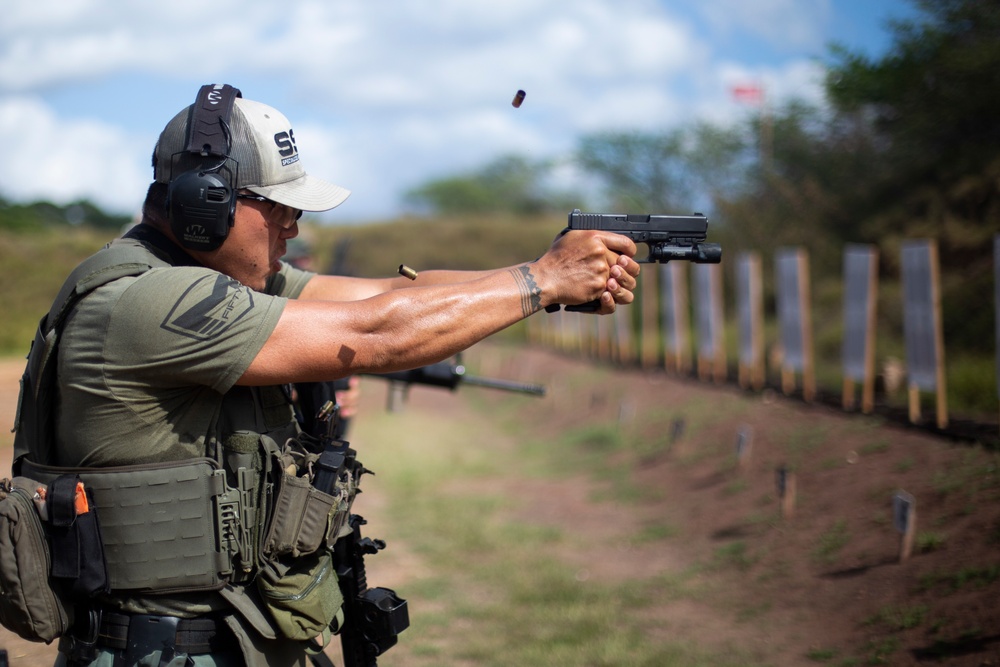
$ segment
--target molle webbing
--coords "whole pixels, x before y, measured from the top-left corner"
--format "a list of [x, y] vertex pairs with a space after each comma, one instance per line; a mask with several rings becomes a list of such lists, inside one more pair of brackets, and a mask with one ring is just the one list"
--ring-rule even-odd
[[27, 460], [23, 461], [24, 475], [46, 484], [62, 473], [73, 472], [92, 490], [100, 521], [112, 590], [162, 593], [211, 590], [218, 590], [230, 579], [232, 550], [253, 550], [250, 544], [238, 545], [243, 513], [239, 493], [226, 487], [225, 474], [210, 458], [188, 461], [109, 468], [60, 468], [39, 465]]

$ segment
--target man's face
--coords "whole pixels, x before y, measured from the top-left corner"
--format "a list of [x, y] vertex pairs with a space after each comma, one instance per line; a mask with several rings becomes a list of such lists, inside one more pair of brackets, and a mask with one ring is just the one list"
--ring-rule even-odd
[[234, 224], [226, 240], [211, 259], [212, 268], [230, 276], [246, 286], [259, 291], [264, 289], [268, 277], [280, 269], [278, 261], [285, 253], [287, 240], [298, 235], [297, 221], [302, 212], [249, 193], [241, 193], [238, 197]]

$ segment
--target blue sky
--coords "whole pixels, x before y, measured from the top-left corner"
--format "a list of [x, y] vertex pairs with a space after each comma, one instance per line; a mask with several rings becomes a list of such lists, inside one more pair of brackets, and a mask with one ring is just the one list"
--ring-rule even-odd
[[[291, 119], [306, 170], [354, 191], [347, 202], [323, 220], [364, 221], [397, 215], [404, 191], [436, 177], [452, 175], [512, 152], [539, 159], [566, 157], [581, 134], [602, 130], [667, 129], [697, 120], [732, 124], [752, 111], [731, 98], [731, 86], [761, 83], [774, 104], [793, 96], [822, 104], [821, 62], [833, 40], [876, 56], [891, 44], [885, 21], [915, 15], [911, 4], [903, 0], [403, 0], [283, 0], [172, 0], [168, 3], [115, 0], [0, 0], [0, 141], [6, 150], [0, 165], [0, 196], [17, 201], [90, 199], [113, 212], [136, 212], [151, 178], [150, 155], [158, 133], [171, 116], [191, 102], [201, 83], [226, 82], [239, 87], [245, 96], [275, 106]], [[518, 110], [510, 102], [518, 88], [528, 93]]]

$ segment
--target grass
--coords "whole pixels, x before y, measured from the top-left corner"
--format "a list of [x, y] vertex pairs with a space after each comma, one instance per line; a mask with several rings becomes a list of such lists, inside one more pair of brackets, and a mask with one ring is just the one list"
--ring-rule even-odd
[[863, 445], [859, 450], [859, 452], [863, 457], [886, 452], [889, 450], [889, 445], [888, 440], [880, 439]]
[[97, 232], [84, 228], [69, 228], [59, 230], [25, 234], [0, 233], [0, 291], [4, 296], [4, 325], [0, 329], [0, 353], [7, 355], [23, 355], [27, 353], [39, 320], [47, 312], [70, 268], [111, 240], [108, 232]]
[[811, 426], [780, 426], [775, 429], [775, 441], [780, 442], [784, 453], [785, 459], [791, 467], [799, 468], [805, 460], [809, 458], [828, 441], [830, 434], [828, 430]]
[[813, 557], [818, 561], [827, 565], [834, 563], [843, 547], [850, 541], [850, 536], [846, 520], [838, 520], [825, 532], [820, 536], [818, 545], [813, 549]]
[[918, 604], [910, 605], [891, 605], [883, 607], [874, 615], [865, 621], [865, 625], [874, 626], [884, 631], [895, 632], [916, 628], [922, 625], [927, 617], [929, 610], [926, 605]]
[[[738, 666], [754, 662], [735, 647], [700, 647], [671, 635], [666, 637], [649, 611], [671, 597], [691, 595], [693, 572], [616, 583], [603, 580], [600, 562], [587, 566], [569, 565], [558, 553], [586, 547], [561, 528], [518, 520], [532, 511], [519, 500], [492, 491], [495, 480], [520, 475], [518, 461], [533, 465], [541, 460], [552, 471], [565, 461], [567, 450], [577, 453], [573, 474], [583, 474], [623, 446], [609, 429], [581, 427], [543, 451], [506, 439], [492, 429], [490, 446], [471, 446], [481, 434], [482, 424], [475, 420], [441, 423], [415, 411], [358, 424], [358, 437], [378, 445], [364, 448], [362, 460], [378, 474], [364, 481], [390, 494], [389, 525], [373, 526], [374, 534], [391, 534], [420, 558], [422, 574], [401, 590], [411, 607], [412, 628], [394, 650], [407, 653], [406, 663], [419, 666], [452, 663], [499, 667], [514, 664], [676, 667], [689, 665]], [[666, 522], [649, 525], [629, 538], [635, 543], [665, 540], [676, 534], [676, 529]], [[748, 557], [733, 547], [724, 558], [737, 565]], [[426, 447], [406, 435], [421, 432], [420, 442], [434, 441], [434, 447]], [[360, 496], [357, 508], [363, 513], [365, 495]]]
[[893, 655], [899, 651], [901, 644], [900, 638], [893, 636], [869, 640], [865, 647], [864, 651], [866, 658], [865, 665], [888, 665], [893, 664], [891, 659]]
[[969, 450], [960, 460], [943, 470], [936, 471], [932, 479], [933, 489], [943, 497], [953, 494], [963, 494], [970, 497], [978, 493], [984, 493], [994, 500], [1000, 499], [1000, 452], [991, 452], [984, 458], [978, 451]]
[[910, 471], [915, 465], [915, 460], [911, 457], [907, 457], [896, 463], [895, 468], [896, 472], [903, 473]]
[[933, 531], [922, 531], [917, 533], [915, 540], [915, 546], [918, 553], [926, 553], [940, 550], [945, 547], [946, 537], [944, 534]]
[[953, 593], [971, 588], [976, 589], [984, 588], [1000, 580], [1000, 565], [994, 564], [985, 566], [966, 566], [950, 572], [936, 571], [920, 576], [918, 591], [942, 591], [948, 593]]
[[819, 663], [827, 663], [835, 659], [838, 654], [837, 650], [829, 648], [815, 648], [809, 650], [805, 656], [810, 660]]
[[749, 570], [758, 559], [750, 554], [747, 544], [742, 541], [737, 541], [730, 544], [720, 547], [715, 551], [711, 567], [714, 569], [719, 569], [734, 568], [739, 571], [744, 572]]

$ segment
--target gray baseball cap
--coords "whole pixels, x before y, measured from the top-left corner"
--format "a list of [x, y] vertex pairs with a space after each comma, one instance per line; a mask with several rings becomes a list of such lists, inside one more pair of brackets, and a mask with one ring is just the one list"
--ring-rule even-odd
[[[291, 124], [283, 114], [270, 106], [240, 97], [236, 99], [229, 120], [231, 139], [229, 155], [231, 162], [235, 162], [236, 189], [244, 189], [296, 209], [313, 212], [329, 210], [341, 204], [350, 194], [349, 190], [307, 174], [302, 165]], [[177, 114], [162, 131], [154, 150], [153, 161], [155, 182], [168, 183], [183, 172], [196, 166], [196, 157], [186, 152], [186, 146], [190, 106]]]

